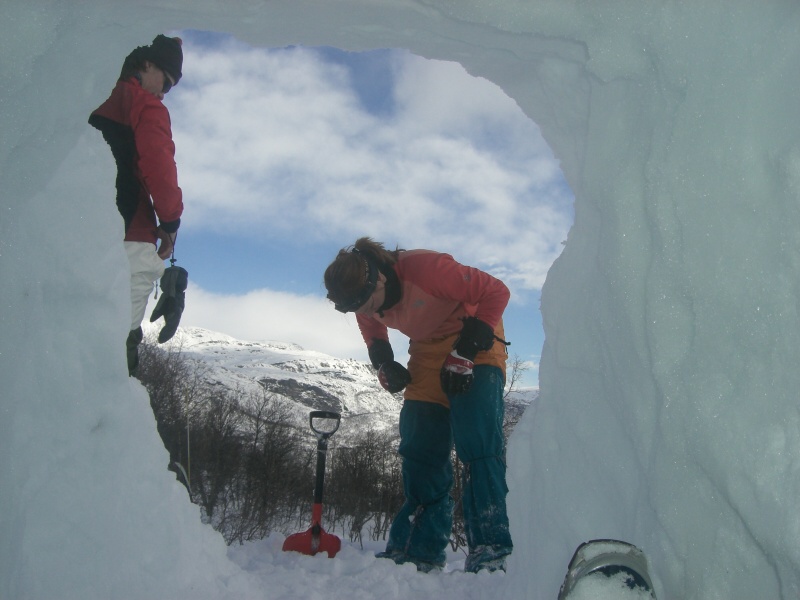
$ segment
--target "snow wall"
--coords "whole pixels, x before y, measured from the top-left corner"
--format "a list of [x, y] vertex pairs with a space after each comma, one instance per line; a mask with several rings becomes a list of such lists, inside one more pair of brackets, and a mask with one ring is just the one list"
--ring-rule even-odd
[[[553, 599], [575, 545], [589, 538], [618, 536], [646, 550], [661, 598], [797, 598], [800, 594], [800, 414], [800, 324], [798, 320], [800, 140], [797, 112], [800, 6], [790, 1], [705, 0], [701, 2], [398, 0], [273, 0], [133, 2], [12, 0], [3, 4], [0, 22], [0, 377], [0, 598], [123, 597], [133, 583], [149, 597], [220, 597], [233, 591], [220, 537], [198, 523], [198, 515], [170, 474], [142, 389], [128, 382], [121, 350], [127, 327], [126, 267], [118, 215], [108, 198], [88, 194], [78, 175], [88, 159], [71, 155], [89, 113], [109, 92], [126, 52], [163, 31], [191, 28], [229, 32], [256, 46], [327, 45], [351, 51], [400, 46], [425, 57], [455, 61], [502, 87], [543, 130], [576, 197], [576, 219], [563, 253], [547, 276], [542, 303], [546, 338], [540, 370], [541, 397], [515, 433], [510, 449], [511, 515], [516, 547], [501, 594], [507, 598]], [[102, 572], [108, 588], [91, 586]], [[142, 524], [119, 531], [120, 520]]]

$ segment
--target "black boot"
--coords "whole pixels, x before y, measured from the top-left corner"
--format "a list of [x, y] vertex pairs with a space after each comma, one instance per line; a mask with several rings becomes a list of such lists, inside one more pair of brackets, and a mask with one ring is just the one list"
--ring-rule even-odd
[[126, 341], [127, 360], [129, 373], [129, 376], [135, 376], [139, 361], [138, 352], [138, 347], [143, 339], [143, 331], [141, 327], [136, 328], [138, 329], [131, 330]]

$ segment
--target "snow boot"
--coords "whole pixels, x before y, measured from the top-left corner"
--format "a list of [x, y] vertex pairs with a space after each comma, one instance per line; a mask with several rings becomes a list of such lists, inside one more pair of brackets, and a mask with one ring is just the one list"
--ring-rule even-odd
[[407, 554], [397, 551], [384, 551], [375, 554], [375, 558], [389, 559], [400, 565], [409, 563], [414, 564], [419, 572], [427, 573], [440, 571], [444, 568], [445, 563], [427, 561], [408, 556]]
[[477, 573], [480, 571], [494, 572], [499, 570], [505, 572], [506, 569], [505, 564], [506, 558], [511, 552], [511, 547], [481, 545], [470, 551], [465, 561], [464, 569], [466, 572]]
[[129, 377], [135, 377], [136, 375], [139, 362], [139, 346], [143, 339], [143, 331], [141, 326], [136, 329], [130, 331], [126, 341], [126, 352], [129, 375]]
[[626, 542], [608, 539], [599, 539], [583, 543], [577, 548], [569, 565], [567, 574], [559, 592], [558, 600], [568, 600], [571, 592], [578, 586], [591, 585], [590, 581], [599, 584], [606, 583], [611, 579], [618, 579], [623, 593], [630, 591], [630, 595], [620, 596], [620, 600], [629, 598], [638, 600], [647, 598], [655, 600], [655, 595], [648, 571], [646, 557], [640, 549]]

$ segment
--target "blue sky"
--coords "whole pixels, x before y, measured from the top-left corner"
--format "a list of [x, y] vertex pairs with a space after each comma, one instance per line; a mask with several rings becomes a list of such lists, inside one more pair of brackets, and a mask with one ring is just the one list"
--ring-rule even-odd
[[[254, 49], [224, 34], [184, 31], [184, 78], [165, 98], [172, 117], [180, 184], [184, 192], [185, 210], [175, 256], [191, 275], [183, 324], [200, 326], [242, 339], [292, 342], [336, 356], [366, 360], [367, 355], [352, 315], [339, 315], [325, 298], [322, 274], [337, 252], [365, 234], [393, 248], [427, 248], [451, 253], [460, 262], [479, 267], [506, 281], [513, 295], [504, 317], [510, 354], [530, 363], [524, 384], [538, 385], [538, 364], [543, 338], [539, 307], [540, 289], [549, 266], [560, 252], [572, 220], [572, 195], [536, 125], [493, 83], [471, 76], [457, 63], [427, 60], [399, 49], [349, 53], [329, 48]], [[393, 334], [396, 355], [405, 356], [406, 339]]]

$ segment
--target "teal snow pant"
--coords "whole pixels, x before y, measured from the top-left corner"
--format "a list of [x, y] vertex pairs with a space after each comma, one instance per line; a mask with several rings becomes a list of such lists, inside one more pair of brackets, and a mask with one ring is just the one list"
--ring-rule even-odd
[[[445, 549], [451, 535], [453, 503], [450, 493], [453, 483], [453, 468], [449, 457], [454, 442], [457, 454], [463, 465], [463, 507], [466, 534], [470, 553], [480, 563], [480, 556], [486, 556], [488, 560], [508, 555], [512, 548], [506, 506], [507, 487], [504, 442], [502, 428], [504, 408], [502, 371], [495, 366], [477, 365], [474, 370], [474, 381], [468, 393], [449, 396], [450, 410], [436, 403], [405, 400], [400, 416], [400, 447], [405, 502], [392, 523], [386, 553], [397, 561], [445, 565]], [[476, 570], [480, 565], [474, 560], [470, 570]]]

